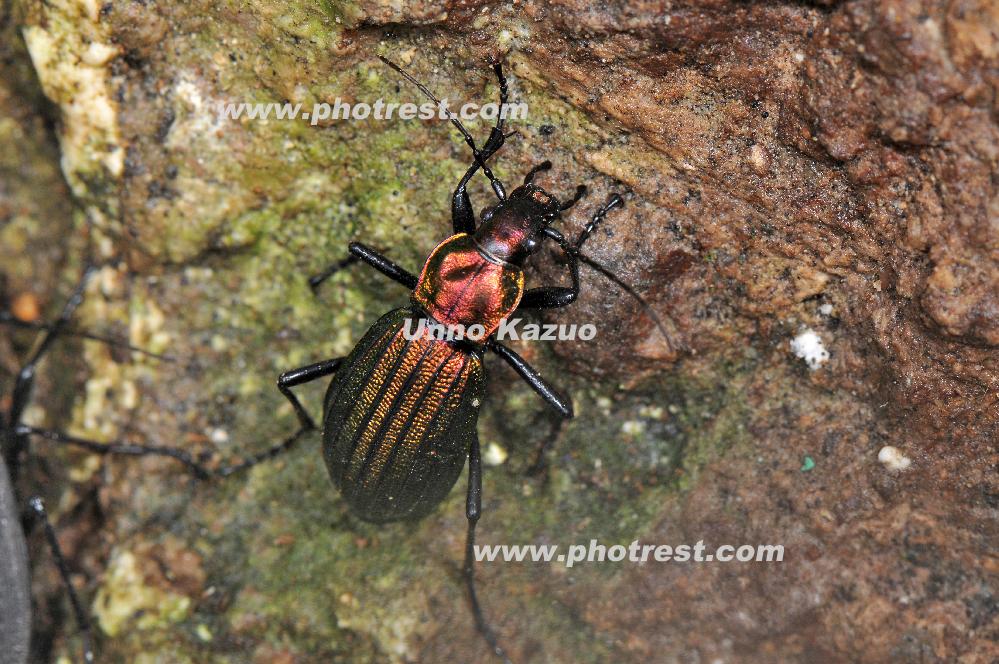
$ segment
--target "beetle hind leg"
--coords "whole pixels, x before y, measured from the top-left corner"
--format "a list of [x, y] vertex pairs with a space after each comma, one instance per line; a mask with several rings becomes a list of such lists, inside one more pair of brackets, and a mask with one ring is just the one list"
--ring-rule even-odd
[[505, 651], [499, 644], [495, 633], [484, 617], [476, 592], [474, 574], [475, 552], [475, 529], [481, 513], [482, 476], [480, 451], [478, 439], [474, 436], [469, 452], [469, 463], [468, 486], [466, 502], [466, 515], [468, 523], [463, 573], [472, 614], [478, 630], [494, 654], [506, 664], [512, 664]]
[[271, 447], [235, 462], [223, 465], [207, 464], [202, 456], [192, 454], [185, 449], [168, 446], [141, 444], [118, 441], [110, 442], [101, 442], [74, 436], [55, 430], [42, 429], [27, 424], [15, 423], [11, 428], [16, 440], [25, 440], [33, 436], [55, 444], [74, 446], [102, 455], [153, 456], [168, 457], [184, 465], [199, 479], [207, 479], [214, 476], [224, 478], [276, 457], [292, 448], [302, 436], [316, 428], [315, 424], [290, 388], [334, 373], [342, 362], [343, 358], [335, 358], [283, 373], [278, 380], [278, 386], [282, 393], [292, 404], [301, 423], [297, 431]]
[[536, 477], [540, 476], [546, 479], [549, 464], [548, 461], [548, 456], [560, 437], [566, 423], [566, 419], [560, 418], [552, 424], [551, 429], [535, 450], [535, 455], [533, 461], [526, 471], [526, 475], [530, 477]]
[[61, 548], [59, 544], [55, 530], [49, 519], [42, 498], [35, 496], [28, 500], [29, 507], [35, 518], [39, 520], [54, 561], [66, 590], [82, 640], [82, 661], [86, 664], [92, 664], [95, 660], [93, 648], [92, 630], [89, 617], [71, 581], [69, 569]]

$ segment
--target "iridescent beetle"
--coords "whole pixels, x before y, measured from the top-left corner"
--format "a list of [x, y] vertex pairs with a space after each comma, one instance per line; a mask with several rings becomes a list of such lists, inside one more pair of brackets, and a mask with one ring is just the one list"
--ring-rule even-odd
[[[362, 243], [350, 244], [351, 261], [359, 259], [412, 291], [410, 306], [391, 311], [378, 319], [348, 356], [324, 361], [283, 373], [278, 380], [278, 387], [292, 404], [304, 430], [316, 426], [290, 388], [333, 374], [325, 396], [322, 434], [325, 460], [330, 476], [356, 517], [375, 523], [418, 519], [429, 513], [452, 490], [468, 458], [469, 469], [466, 509], [468, 525], [463, 572], [476, 625], [496, 655], [509, 661], [481, 612], [474, 585], [474, 536], [481, 509], [481, 459], [476, 427], [485, 379], [483, 356], [488, 349], [503, 359], [563, 418], [572, 418], [572, 405], [519, 356], [492, 336], [502, 320], [520, 310], [564, 307], [575, 300], [579, 292], [579, 265], [582, 261], [594, 266], [635, 296], [633, 291], [580, 252], [580, 248], [608, 211], [624, 203], [616, 193], [600, 208], [573, 243], [550, 225], [582, 197], [586, 187], [579, 186], [573, 198], [564, 204], [532, 182], [537, 173], [552, 167], [547, 161], [530, 170], [522, 184], [509, 195], [485, 163], [504, 143], [502, 112], [481, 151], [465, 127], [452, 114], [451, 121], [471, 148], [474, 160], [458, 184], [452, 199], [453, 235], [441, 242], [427, 259], [419, 278]], [[524, 263], [547, 239], [556, 242], [567, 258], [573, 285], [525, 289]], [[482, 326], [486, 336], [481, 342], [442, 340], [405, 334], [406, 322], [421, 319], [445, 326]], [[483, 213], [478, 227], [465, 188], [480, 168], [500, 201]], [[436, 96], [394, 63], [380, 59], [440, 105]], [[499, 63], [493, 66], [500, 86], [500, 109], [507, 103], [508, 88]], [[314, 288], [348, 262], [343, 260], [309, 281]]]

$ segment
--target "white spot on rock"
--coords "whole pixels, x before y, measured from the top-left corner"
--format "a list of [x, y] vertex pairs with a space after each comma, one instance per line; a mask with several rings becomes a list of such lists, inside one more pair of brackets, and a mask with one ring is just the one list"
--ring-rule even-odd
[[645, 422], [638, 420], [628, 420], [623, 423], [621, 427], [622, 432], [630, 436], [637, 436], [643, 433], [646, 427]]
[[508, 453], [505, 448], [494, 442], [490, 442], [485, 448], [482, 455], [482, 460], [485, 465], [490, 466], [499, 466], [506, 462], [508, 457]]
[[799, 358], [803, 359], [808, 365], [811, 370], [816, 370], [822, 366], [829, 358], [829, 352], [826, 350], [820, 337], [815, 331], [810, 328], [805, 328], [792, 340], [790, 345], [793, 353]]
[[878, 461], [884, 465], [889, 471], [901, 471], [906, 469], [912, 464], [911, 459], [907, 457], [897, 448], [893, 446], [883, 446], [878, 454]]

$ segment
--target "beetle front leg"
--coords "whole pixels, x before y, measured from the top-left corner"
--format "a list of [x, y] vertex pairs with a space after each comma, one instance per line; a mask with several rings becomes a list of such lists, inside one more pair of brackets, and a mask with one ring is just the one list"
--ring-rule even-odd
[[[479, 162], [475, 160], [459, 182], [452, 197], [452, 213], [453, 229], [455, 234], [462, 233], [471, 234], [475, 232], [475, 219], [469, 196], [467, 192], [467, 184], [480, 168]], [[489, 158], [503, 146], [506, 136], [500, 127], [494, 127], [482, 151], [481, 156], [483, 162]], [[502, 100], [501, 107], [506, 102]]]
[[576, 281], [572, 287], [540, 287], [527, 290], [524, 294], [518, 306], [518, 311], [522, 309], [551, 309], [564, 307], [574, 302], [577, 298], [579, 293], [578, 276], [578, 266], [575, 271]]
[[[572, 287], [538, 287], [525, 292], [518, 307], [520, 309], [560, 308], [570, 304], [576, 300], [580, 291], [579, 263], [578, 252], [596, 228], [605, 218], [608, 212], [624, 204], [623, 200], [618, 194], [611, 194], [604, 205], [598, 208], [587, 225], [571, 245], [558, 231], [550, 227], [545, 229], [545, 235], [559, 243], [567, 257], [572, 283]], [[570, 203], [576, 203], [585, 188], [580, 187], [577, 191], [577, 195]]]

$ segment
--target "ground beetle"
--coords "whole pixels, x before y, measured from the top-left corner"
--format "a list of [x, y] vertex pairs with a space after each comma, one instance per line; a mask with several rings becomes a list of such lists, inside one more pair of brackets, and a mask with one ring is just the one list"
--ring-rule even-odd
[[[31, 624], [31, 603], [25, 530], [40, 522], [66, 588], [83, 638], [83, 662], [93, 662], [93, 655], [88, 618], [69, 579], [69, 571], [40, 497], [32, 496], [27, 501], [27, 509], [23, 515], [17, 499], [16, 487], [20, 468], [29, 448], [29, 440], [32, 435], [59, 435], [23, 423], [23, 416], [29, 401], [39, 362], [60, 334], [64, 333], [74, 311], [82, 300], [84, 287], [91, 270], [87, 270], [55, 323], [48, 325], [20, 320], [8, 312], [0, 312], [0, 322], [11, 326], [40, 328], [46, 331], [28, 359], [18, 372], [10, 400], [10, 407], [6, 413], [0, 412], [0, 553], [0, 581], [4, 590], [3, 599], [0, 603], [0, 645], [5, 662], [16, 664], [28, 661]], [[104, 341], [112, 342], [96, 335], [84, 335]]]
[[[579, 292], [579, 266], [581, 259], [608, 274], [579, 250], [608, 211], [624, 203], [616, 193], [598, 211], [573, 243], [550, 225], [583, 196], [583, 186], [564, 204], [532, 182], [537, 173], [552, 167], [548, 161], [533, 168], [510, 196], [485, 162], [504, 145], [503, 114], [499, 115], [482, 150], [454, 115], [450, 119], [471, 149], [474, 158], [452, 196], [453, 235], [439, 244], [426, 260], [419, 278], [364, 244], [350, 243], [349, 253], [412, 291], [410, 305], [385, 314], [372, 326], [348, 356], [316, 363], [280, 374], [279, 389], [291, 403], [304, 430], [316, 426], [290, 388], [327, 376], [333, 376], [325, 395], [322, 425], [323, 450], [328, 473], [356, 517], [375, 523], [421, 519], [446, 497], [459, 477], [467, 458], [469, 467], [466, 510], [468, 524], [463, 572], [475, 623], [492, 650], [505, 661], [509, 661], [481, 611], [474, 584], [474, 534], [481, 510], [482, 470], [476, 427], [485, 379], [483, 356], [488, 349], [503, 359], [563, 418], [572, 418], [572, 405], [517, 354], [497, 341], [493, 334], [503, 319], [518, 311], [562, 307], [574, 302]], [[555, 241], [567, 257], [572, 286], [525, 288], [524, 263], [547, 239]], [[408, 319], [414, 329], [421, 318], [434, 325], [483, 326], [486, 335], [482, 343], [410, 337], [403, 332]], [[499, 201], [484, 212], [477, 226], [466, 187], [479, 169], [487, 177]], [[437, 104], [436, 96], [397, 65], [382, 57], [383, 61]], [[500, 89], [500, 109], [507, 103], [508, 87], [499, 64], [493, 65]], [[314, 288], [347, 263], [343, 260], [309, 281]]]
[[[472, 150], [474, 160], [458, 184], [452, 199], [454, 234], [434, 249], [419, 278], [363, 244], [351, 243], [349, 257], [309, 280], [313, 289], [347, 263], [361, 260], [413, 291], [410, 306], [390, 312], [377, 321], [349, 355], [282, 373], [277, 385], [294, 408], [301, 425], [293, 435], [265, 450], [233, 464], [205, 463], [205, 459], [178, 448], [122, 442], [99, 442], [23, 423], [38, 363], [61, 334], [96, 340], [169, 361], [115, 339], [69, 328], [72, 315], [82, 300], [87, 279], [98, 269], [90, 263], [55, 323], [28, 323], [0, 310], [0, 324], [33, 328], [45, 332], [15, 380], [9, 411], [0, 414], [0, 584], [5, 591], [0, 606], [0, 649], [5, 661], [19, 663], [27, 660], [30, 624], [29, 578], [24, 529], [40, 522], [64, 583], [83, 639], [83, 662], [95, 661], [88, 616], [69, 580], [69, 571], [40, 497], [29, 498], [23, 515], [16, 494], [18, 471], [33, 437], [102, 454], [167, 456], [183, 464], [198, 478], [227, 477], [286, 451], [316, 426], [290, 388], [333, 374], [324, 403], [323, 431], [324, 457], [332, 479], [357, 517], [373, 522], [414, 520], [426, 515], [450, 492], [468, 458], [469, 474], [466, 508], [468, 524], [463, 571], [475, 623], [494, 653], [510, 662], [482, 614], [474, 586], [474, 533], [481, 509], [481, 462], [476, 426], [485, 377], [483, 357], [487, 349], [502, 357], [561, 417], [572, 418], [572, 406], [516, 353], [488, 335], [483, 343], [404, 339], [401, 332], [406, 319], [469, 326], [480, 323], [490, 336], [504, 317], [521, 310], [563, 307], [573, 302], [579, 294], [579, 265], [583, 262], [604, 275], [637, 300], [668, 341], [668, 334], [651, 307], [627, 284], [579, 250], [609, 210], [624, 204], [616, 193], [599, 209], [573, 243], [550, 225], [581, 198], [586, 188], [580, 185], [571, 199], [563, 204], [532, 182], [537, 173], [552, 167], [548, 160], [530, 170], [523, 183], [509, 195], [485, 162], [505, 144], [501, 114], [481, 151], [457, 118], [450, 118]], [[525, 290], [522, 266], [546, 239], [556, 242], [568, 259], [572, 287], [542, 287]], [[480, 169], [500, 200], [476, 222], [465, 186]], [[385, 58], [381, 59], [435, 102], [440, 103], [428, 89]], [[502, 109], [509, 92], [499, 64], [495, 65]]]
[[20, 469], [29, 455], [31, 438], [36, 438], [57, 444], [79, 447], [93, 453], [135, 456], [163, 456], [179, 461], [199, 479], [229, 476], [270, 458], [291, 447], [305, 432], [300, 430], [269, 449], [232, 464], [202, 463], [202, 459], [180, 448], [124, 442], [100, 442], [34, 426], [23, 421], [29, 403], [39, 364], [60, 336], [75, 336], [167, 361], [173, 358], [149, 352], [108, 336], [72, 329], [70, 325], [73, 314], [82, 301], [86, 283], [99, 268], [89, 261], [82, 276], [54, 323], [21, 320], [8, 311], [0, 310], [0, 324], [42, 331], [41, 338], [16, 376], [7, 412], [0, 412], [0, 591], [0, 660], [5, 664], [24, 664], [30, 656], [31, 602], [29, 582], [30, 578], [25, 533], [40, 525], [67, 592], [82, 638], [82, 662], [95, 662], [89, 616], [70, 581], [69, 566], [59, 546], [55, 530], [49, 520], [42, 499], [38, 496], [29, 497], [23, 510], [18, 495]]

